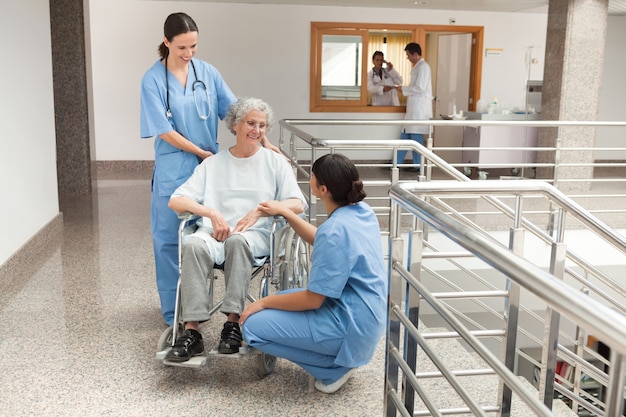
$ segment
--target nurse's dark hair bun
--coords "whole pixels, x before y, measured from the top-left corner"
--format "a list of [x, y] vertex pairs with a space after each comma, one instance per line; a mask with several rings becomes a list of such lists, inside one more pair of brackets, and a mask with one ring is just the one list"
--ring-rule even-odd
[[359, 202], [365, 198], [366, 194], [363, 189], [363, 183], [359, 177], [359, 173], [355, 165], [349, 158], [342, 154], [333, 153], [325, 155], [316, 160], [313, 165], [312, 171], [316, 178], [318, 185], [325, 185], [331, 194], [333, 201], [342, 206]]

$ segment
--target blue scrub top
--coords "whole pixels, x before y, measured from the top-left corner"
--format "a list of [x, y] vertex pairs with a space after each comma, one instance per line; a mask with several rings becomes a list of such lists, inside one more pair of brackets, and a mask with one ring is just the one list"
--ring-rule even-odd
[[[185, 89], [172, 73], [168, 73], [169, 85], [169, 100], [172, 117], [168, 119], [166, 115], [167, 104], [165, 68], [159, 59], [142, 77], [141, 93], [140, 133], [142, 138], [155, 138], [155, 168], [153, 180], [153, 189], [160, 197], [168, 196], [190, 176], [197, 165], [201, 162], [196, 155], [180, 150], [161, 139], [159, 135], [175, 130], [202, 149], [217, 153], [219, 145], [217, 141], [218, 119], [224, 119], [231, 105], [237, 100], [217, 69], [204, 61], [193, 59], [196, 75], [190, 65]], [[196, 80], [197, 73], [197, 80], [203, 81], [206, 86], [209, 98], [211, 111], [207, 120], [202, 120], [197, 110], [192, 89], [193, 84]], [[200, 87], [196, 93], [205, 94]]]
[[354, 367], [366, 365], [373, 355], [377, 344], [384, 331], [386, 322], [387, 288], [387, 281], [378, 220], [371, 207], [363, 202], [337, 208], [316, 232], [312, 257], [312, 265], [308, 290], [328, 297], [319, 309], [307, 311], [313, 337], [317, 342], [333, 338], [344, 337], [344, 341], [334, 364], [347, 367]]

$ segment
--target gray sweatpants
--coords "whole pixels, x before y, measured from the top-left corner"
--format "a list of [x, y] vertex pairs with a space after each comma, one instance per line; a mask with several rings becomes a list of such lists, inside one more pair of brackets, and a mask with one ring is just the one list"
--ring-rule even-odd
[[[205, 321], [209, 319], [210, 301], [207, 283], [207, 278], [212, 271], [214, 263], [209, 254], [206, 243], [201, 238], [191, 237], [184, 243], [182, 251], [181, 286], [182, 320], [186, 322], [191, 321]], [[220, 311], [226, 314], [232, 313], [240, 314], [243, 310], [253, 269], [254, 260], [249, 246], [243, 235], [235, 234], [226, 238], [224, 251], [225, 255], [224, 270], [226, 290], [223, 303]]]

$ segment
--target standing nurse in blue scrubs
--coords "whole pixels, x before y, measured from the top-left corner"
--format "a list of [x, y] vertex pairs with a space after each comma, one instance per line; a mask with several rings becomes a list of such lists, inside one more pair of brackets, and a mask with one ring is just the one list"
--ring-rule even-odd
[[387, 280], [381, 245], [381, 239], [378, 220], [371, 207], [362, 201], [365, 196], [357, 168], [348, 158], [340, 154], [326, 154], [314, 162], [309, 183], [313, 194], [323, 202], [329, 217], [317, 228], [290, 210], [283, 203], [272, 201], [259, 204], [259, 210], [270, 215], [284, 216], [296, 233], [306, 242], [313, 245], [310, 279], [306, 289], [289, 290], [262, 298], [249, 305], [240, 316], [244, 340], [251, 346], [270, 355], [287, 359], [300, 366], [316, 378], [315, 388], [324, 393], [333, 393], [343, 386], [357, 368], [369, 362], [385, 329], [387, 297]]
[[[163, 318], [169, 326], [173, 323], [178, 272], [178, 242], [177, 231], [179, 221], [175, 212], [168, 207], [169, 199], [174, 190], [186, 180], [200, 162], [218, 152], [218, 118], [223, 120], [229, 108], [237, 99], [216, 68], [206, 62], [194, 58], [198, 44], [198, 28], [193, 19], [185, 13], [175, 13], [168, 16], [164, 24], [164, 38], [158, 49], [160, 57], [141, 79], [141, 96], [140, 133], [142, 138], [154, 138], [155, 160], [152, 182], [151, 223], [156, 271], [156, 280], [159, 293]], [[264, 138], [266, 146], [269, 142]]]

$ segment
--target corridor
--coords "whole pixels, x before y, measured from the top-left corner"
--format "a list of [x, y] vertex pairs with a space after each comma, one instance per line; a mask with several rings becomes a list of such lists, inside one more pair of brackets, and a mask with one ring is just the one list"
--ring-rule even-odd
[[[370, 364], [358, 370], [350, 381], [333, 396], [315, 391], [305, 370], [279, 358], [273, 373], [262, 379], [256, 376], [254, 358], [239, 359], [231, 358], [210, 359], [205, 367], [197, 369], [167, 367], [155, 358], [158, 340], [165, 327], [161, 318], [155, 282], [151, 239], [149, 227], [150, 173], [99, 174], [96, 190], [92, 196], [60, 199], [64, 222], [63, 234], [44, 257], [32, 260], [24, 276], [16, 276], [0, 290], [0, 323], [3, 335], [0, 339], [0, 416], [239, 416], [381, 416], [383, 408], [384, 340], [380, 342], [375, 358]], [[218, 341], [222, 318], [216, 316], [201, 329], [208, 348]]]

